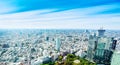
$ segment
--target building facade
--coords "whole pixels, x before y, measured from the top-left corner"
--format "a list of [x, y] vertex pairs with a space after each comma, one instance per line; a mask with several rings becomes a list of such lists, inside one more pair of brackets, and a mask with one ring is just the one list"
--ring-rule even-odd
[[115, 51], [116, 43], [118, 41], [113, 40], [113, 38], [104, 36], [105, 30], [101, 29], [103, 30], [98, 30], [98, 35], [97, 37], [94, 33], [94, 35], [90, 35], [89, 38], [88, 48], [87, 55], [88, 60], [96, 62], [97, 64], [101, 64], [110, 65], [111, 60], [114, 49]]

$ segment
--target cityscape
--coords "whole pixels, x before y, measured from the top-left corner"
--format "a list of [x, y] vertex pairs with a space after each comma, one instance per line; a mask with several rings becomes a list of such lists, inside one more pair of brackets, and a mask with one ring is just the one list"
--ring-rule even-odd
[[120, 1], [118, 0], [0, 0], [0, 65], [120, 65]]
[[[33, 29], [23, 30], [1, 30], [0, 33], [0, 65], [119, 65], [120, 61], [119, 59], [120, 55], [120, 31], [117, 31], [107, 30], [100, 28], [102, 29], [94, 30], [77, 30], [72, 29], [62, 30], [48, 29], [46, 30]], [[67, 63], [67, 56], [69, 56], [70, 54], [70, 58], [73, 55], [77, 57], [77, 58], [70, 60]], [[85, 63], [81, 63], [80, 58], [83, 59], [85, 59]], [[69, 62], [73, 61], [72, 62], [72, 63]], [[49, 64], [52, 63], [54, 64]]]

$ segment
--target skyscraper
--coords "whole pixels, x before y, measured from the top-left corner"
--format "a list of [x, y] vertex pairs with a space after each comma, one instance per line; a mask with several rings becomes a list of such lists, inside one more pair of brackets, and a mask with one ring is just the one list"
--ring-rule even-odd
[[93, 60], [94, 56], [97, 43], [97, 39], [96, 36], [90, 35], [89, 38], [88, 50], [87, 55], [88, 59], [91, 61]]
[[114, 39], [113, 41], [111, 37], [108, 37], [104, 36], [105, 30], [101, 29], [99, 29], [98, 32], [98, 36], [92, 35], [89, 36], [89, 40], [88, 47], [87, 56], [88, 60], [93, 61], [99, 64], [102, 64], [109, 65], [111, 61], [111, 59], [113, 52], [112, 50], [116, 48], [115, 47], [116, 42]]
[[55, 49], [58, 51], [60, 51], [61, 42], [60, 38], [56, 38], [56, 44]]
[[98, 30], [98, 36], [102, 37], [103, 35], [104, 37], [105, 30], [102, 28]]
[[115, 51], [112, 57], [111, 65], [120, 65], [120, 51]]
[[117, 42], [117, 40], [113, 40], [111, 48], [113, 50], [115, 50]]
[[113, 54], [110, 48], [111, 46], [111, 41], [112, 43], [111, 38], [105, 37], [98, 37], [97, 44], [97, 48], [95, 50], [94, 59], [93, 59], [96, 63], [100, 64], [104, 64], [109, 65], [111, 60], [112, 54]]

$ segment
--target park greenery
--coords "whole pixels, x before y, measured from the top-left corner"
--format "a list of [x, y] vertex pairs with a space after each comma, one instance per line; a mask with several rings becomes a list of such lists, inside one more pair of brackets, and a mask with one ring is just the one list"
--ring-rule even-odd
[[[98, 65], [96, 63], [92, 62], [89, 61], [83, 58], [78, 57], [80, 56], [76, 56], [73, 54], [67, 54], [67, 56], [65, 60], [63, 60], [63, 56], [60, 55], [56, 61], [47, 63], [45, 64], [40, 64], [43, 65]], [[73, 62], [76, 60], [80, 62], [77, 63]]]

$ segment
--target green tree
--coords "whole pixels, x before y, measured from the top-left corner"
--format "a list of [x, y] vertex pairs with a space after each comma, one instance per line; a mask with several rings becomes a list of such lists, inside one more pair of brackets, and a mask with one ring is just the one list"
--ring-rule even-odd
[[64, 56], [59, 56], [58, 59], [60, 61], [62, 61], [63, 57]]

